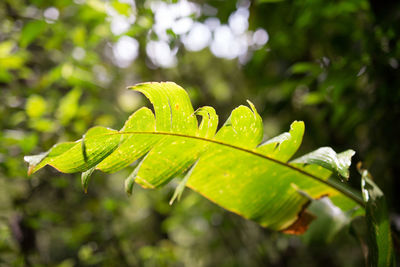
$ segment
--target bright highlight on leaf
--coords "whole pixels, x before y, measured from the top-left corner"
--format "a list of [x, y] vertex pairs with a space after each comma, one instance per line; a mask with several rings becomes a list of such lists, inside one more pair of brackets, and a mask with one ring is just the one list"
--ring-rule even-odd
[[250, 107], [240, 106], [232, 111], [231, 116], [217, 132], [218, 118], [214, 109], [207, 106], [194, 110], [184, 89], [172, 82], [144, 83], [133, 86], [130, 89], [143, 93], [153, 105], [154, 114], [150, 109], [143, 107], [130, 116], [120, 131], [99, 127], [91, 128], [81, 140], [57, 144], [44, 154], [24, 157], [29, 164], [29, 174], [49, 165], [64, 173], [83, 172], [82, 183], [86, 191], [91, 173], [96, 169], [105, 172], [113, 172], [123, 169], [139, 159], [140, 163], [125, 182], [126, 193], [131, 194], [135, 182], [145, 188], [155, 188], [165, 185], [178, 175], [185, 173], [184, 179], [179, 185], [171, 201], [179, 199], [186, 186], [226, 209], [269, 228], [298, 234], [306, 230], [312, 216], [304, 217], [304, 210], [310, 202], [309, 198], [316, 199], [329, 196], [331, 202], [345, 212], [351, 212], [364, 207], [361, 197], [353, 193], [344, 186], [339, 186], [331, 174], [348, 178], [348, 168], [354, 151], [350, 150], [337, 154], [330, 148], [321, 148], [295, 160], [289, 161], [299, 148], [304, 132], [304, 122], [294, 121], [289, 131], [262, 143], [263, 131], [263, 123], [253, 104], [248, 101]]

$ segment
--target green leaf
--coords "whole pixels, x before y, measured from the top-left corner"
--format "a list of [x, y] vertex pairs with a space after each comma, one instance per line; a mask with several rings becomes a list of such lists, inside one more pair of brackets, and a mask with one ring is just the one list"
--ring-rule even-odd
[[279, 159], [285, 162], [289, 160], [299, 148], [304, 134], [305, 127], [303, 122], [296, 121], [292, 123], [289, 132], [286, 132], [269, 140], [258, 146], [257, 150], [263, 154], [270, 157]]
[[[120, 131], [97, 127], [90, 129], [80, 141], [55, 145], [45, 156], [25, 158], [30, 164], [30, 172], [35, 172], [46, 165], [50, 165], [63, 172], [84, 172], [94, 168], [107, 172], [115, 172], [141, 159], [137, 167], [127, 179], [125, 183], [127, 193], [131, 193], [133, 184], [137, 183], [146, 188], [156, 188], [164, 185], [180, 174], [187, 172], [173, 199], [177, 198], [187, 186], [224, 208], [272, 229], [296, 233], [303, 233], [310, 221], [304, 219], [304, 209], [311, 199], [318, 199], [325, 196], [345, 212], [363, 208], [363, 200], [344, 186], [340, 186], [329, 178], [332, 170], [346, 176], [352, 153], [337, 154], [331, 149], [325, 148], [300, 158], [292, 163], [288, 162], [300, 146], [304, 132], [304, 123], [295, 121], [291, 126], [290, 131], [262, 143], [263, 131], [263, 123], [253, 104], [248, 102], [250, 107], [240, 106], [232, 111], [231, 116], [217, 132], [218, 118], [213, 107], [203, 107], [194, 112], [187, 94], [184, 89], [172, 82], [139, 84], [130, 88], [144, 94], [153, 105], [154, 113], [148, 108], [141, 108], [130, 117]], [[202, 120], [198, 125], [197, 116]], [[327, 157], [325, 151], [331, 156]]]
[[318, 75], [322, 70], [322, 69], [319, 65], [315, 63], [304, 62], [300, 62], [291, 66], [290, 71], [294, 74], [298, 74], [311, 73], [315, 75]]
[[56, 115], [57, 117], [61, 122], [61, 124], [65, 126], [74, 118], [78, 111], [79, 107], [78, 105], [79, 99], [82, 93], [80, 89], [78, 88], [74, 88], [76, 89], [71, 90], [67, 95], [62, 98], [59, 104]]
[[132, 12], [132, 8], [130, 4], [128, 3], [122, 3], [119, 1], [115, 0], [111, 2], [112, 7], [120, 14], [124, 15], [128, 17]]
[[351, 214], [348, 212], [344, 212], [333, 204], [333, 202], [328, 198], [324, 197], [318, 200], [312, 200], [310, 205], [307, 209], [311, 214], [315, 214], [319, 216], [310, 224], [309, 231], [302, 237], [306, 242], [313, 243], [327, 243], [333, 240], [334, 236], [344, 227], [350, 222], [351, 218]]
[[183, 179], [181, 181], [177, 187], [173, 195], [169, 203], [171, 206], [176, 199], [179, 201], [181, 197], [186, 186], [186, 184], [192, 173], [197, 164], [196, 162], [190, 169]]
[[33, 20], [35, 21], [28, 22], [23, 28], [21, 32], [20, 45], [23, 48], [27, 47], [30, 43], [36, 39], [46, 28], [46, 24], [47, 25], [44, 21], [40, 20]]
[[[25, 160], [31, 164], [30, 167], [31, 172], [33, 173], [46, 165], [50, 165], [62, 172], [66, 173], [83, 172], [88, 170], [98, 164], [118, 147], [121, 138], [115, 138], [115, 135], [110, 135], [110, 133], [117, 133], [117, 131], [101, 127], [93, 127], [85, 134], [85, 143], [81, 140], [74, 142], [67, 142], [58, 144], [54, 146], [48, 151], [46, 156], [36, 165], [32, 165], [39, 158], [25, 157]], [[85, 147], [85, 153], [83, 148], [83, 147]]]
[[387, 207], [386, 200], [383, 193], [377, 185], [373, 181], [371, 176], [367, 170], [361, 168], [361, 164], [359, 164], [358, 168], [362, 177], [361, 185], [363, 198], [366, 204], [366, 219], [368, 230], [368, 243], [369, 248], [368, 259], [370, 266], [395, 266], [395, 256], [393, 251], [393, 247], [390, 224]]
[[[138, 136], [130, 135], [120, 135], [121, 140], [118, 148], [100, 163], [97, 167], [100, 170], [104, 172], [114, 172], [126, 167], [149, 151], [154, 144], [159, 141], [159, 136], [150, 136], [142, 135]], [[120, 132], [134, 131], [153, 132], [155, 131], [155, 119], [153, 113], [147, 108], [142, 108], [130, 116]]]
[[132, 195], [133, 188], [135, 181], [135, 179], [137, 175], [137, 173], [140, 167], [140, 163], [134, 170], [126, 179], [124, 184], [125, 188], [125, 191], [128, 195]]
[[325, 168], [333, 172], [338, 174], [344, 178], [349, 179], [349, 173], [348, 169], [351, 164], [351, 157], [355, 154], [355, 150], [347, 150], [339, 154], [336, 153], [332, 148], [328, 147], [322, 147], [317, 150], [307, 154], [303, 156], [292, 161], [292, 163], [314, 164]]
[[87, 193], [87, 190], [90, 178], [95, 169], [95, 167], [93, 167], [91, 168], [86, 171], [82, 173], [81, 180], [82, 186], [84, 190], [85, 193]]
[[38, 118], [40, 117], [46, 112], [47, 108], [47, 104], [46, 102], [41, 96], [37, 95], [33, 95], [29, 97], [26, 104], [26, 111], [28, 116], [32, 118]]

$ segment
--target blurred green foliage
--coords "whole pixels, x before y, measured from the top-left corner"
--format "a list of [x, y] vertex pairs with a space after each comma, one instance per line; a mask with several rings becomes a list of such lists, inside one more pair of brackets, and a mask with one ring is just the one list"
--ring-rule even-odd
[[[235, 13], [248, 22], [238, 42], [242, 54], [222, 54], [220, 47], [234, 53], [236, 38], [226, 47], [219, 43], [207, 43], [201, 50], [187, 44], [190, 33], [181, 33], [181, 27], [167, 27], [160, 7], [172, 14], [176, 8], [167, 9], [184, 1], [172, 1], [161, 4], [154, 1], [80, 0], [2, 0], [0, 6], [0, 265], [18, 266], [301, 266], [361, 266], [364, 261], [360, 246], [347, 229], [341, 231], [327, 244], [309, 237], [294, 237], [268, 231], [223, 210], [188, 190], [180, 201], [171, 207], [168, 202], [173, 193], [174, 184], [156, 192], [146, 191], [136, 188], [132, 197], [126, 197], [122, 187], [129, 170], [110, 175], [94, 174], [92, 184], [87, 195], [82, 193], [80, 179], [74, 175], [59, 174], [49, 168], [29, 178], [22, 156], [46, 151], [56, 142], [78, 139], [87, 128], [97, 125], [119, 128], [132, 112], [145, 101], [141, 96], [125, 90], [126, 86], [145, 81], [173, 80], [187, 89], [195, 107], [205, 105], [215, 106], [223, 122], [233, 108], [249, 99], [254, 102], [264, 119], [267, 138], [285, 130], [294, 119], [304, 120], [308, 128], [305, 143], [299, 154], [327, 144], [339, 151], [349, 148], [357, 150], [356, 160], [362, 160], [376, 179], [375, 183], [385, 192], [392, 220], [392, 231], [400, 230], [400, 198], [396, 197], [400, 183], [396, 176], [400, 171], [400, 166], [397, 161], [400, 150], [397, 140], [400, 133], [400, 78], [399, 74], [400, 42], [399, 3], [395, 1], [357, 0], [345, 1], [301, 0], [285, 1], [193, 1], [188, 13], [178, 15], [190, 18], [193, 25], [214, 25], [218, 19], [221, 31], [226, 33], [228, 25], [233, 29]], [[354, 169], [351, 174], [355, 186], [360, 186]], [[241, 43], [244, 35], [248, 46], [244, 52]], [[217, 30], [213, 30], [210, 39], [217, 40]]]

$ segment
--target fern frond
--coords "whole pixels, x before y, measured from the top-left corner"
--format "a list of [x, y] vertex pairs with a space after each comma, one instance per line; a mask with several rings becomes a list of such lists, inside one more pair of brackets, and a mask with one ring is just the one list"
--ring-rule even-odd
[[[246, 218], [253, 220], [266, 227], [276, 230], [290, 230], [301, 222], [305, 207], [311, 198], [329, 197], [333, 203], [345, 211], [364, 208], [361, 197], [329, 178], [332, 173], [348, 178], [348, 169], [354, 151], [350, 150], [337, 154], [330, 148], [321, 148], [300, 158], [290, 161], [302, 142], [304, 131], [304, 122], [294, 121], [289, 131], [262, 143], [263, 133], [263, 123], [253, 104], [249, 102], [250, 107], [240, 106], [233, 110], [225, 124], [217, 131], [218, 117], [214, 109], [207, 106], [194, 111], [187, 94], [184, 89], [172, 82], [164, 83], [143, 83], [130, 88], [144, 94], [154, 106], [154, 114], [150, 109], [143, 107], [130, 116], [120, 131], [99, 127], [92, 128], [78, 141], [57, 144], [47, 152], [34, 156], [28, 156], [24, 159], [30, 164], [28, 173], [33, 173], [47, 165], [52, 166], [63, 173], [84, 172], [82, 181], [85, 187], [91, 173], [96, 169], [105, 172], [113, 172], [123, 169], [138, 159], [142, 159], [139, 165], [126, 181], [127, 193], [132, 190], [133, 183], [137, 183], [146, 188], [156, 188], [164, 185], [180, 174], [187, 172], [183, 184], [177, 188], [181, 191], [185, 185], [219, 205]], [[198, 125], [197, 116], [202, 120]], [[177, 192], [176, 197], [182, 192]]]

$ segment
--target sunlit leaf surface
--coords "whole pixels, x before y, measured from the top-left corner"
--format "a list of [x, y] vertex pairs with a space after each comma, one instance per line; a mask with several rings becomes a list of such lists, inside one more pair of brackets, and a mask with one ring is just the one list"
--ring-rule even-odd
[[[355, 194], [328, 178], [333, 174], [348, 178], [348, 168], [354, 151], [350, 150], [337, 154], [330, 148], [321, 148], [289, 163], [289, 161], [300, 146], [304, 132], [304, 122], [294, 121], [289, 131], [262, 143], [263, 131], [263, 123], [253, 104], [249, 102], [250, 107], [240, 106], [232, 111], [231, 116], [217, 132], [218, 118], [213, 107], [203, 107], [195, 111], [185, 90], [173, 82], [139, 84], [130, 88], [144, 94], [153, 105], [154, 113], [149, 108], [141, 108], [130, 117], [120, 131], [99, 127], [92, 128], [78, 141], [57, 144], [45, 154], [24, 157], [30, 164], [29, 170], [32, 174], [46, 165], [50, 165], [64, 173], [83, 172], [82, 181], [85, 191], [91, 172], [96, 169], [106, 172], [114, 172], [131, 165], [135, 160], [142, 159], [136, 170], [126, 180], [126, 192], [131, 193], [133, 184], [137, 183], [146, 188], [156, 188], [166, 184], [179, 174], [186, 173], [184, 180], [178, 187], [174, 198], [179, 197], [184, 187], [189, 187], [222, 207], [269, 228], [290, 233], [303, 233], [311, 220], [305, 220], [304, 210], [310, 202], [310, 198], [315, 199], [328, 196], [333, 203], [344, 211], [354, 210], [362, 206], [362, 200]], [[199, 125], [198, 116], [201, 120]]]

